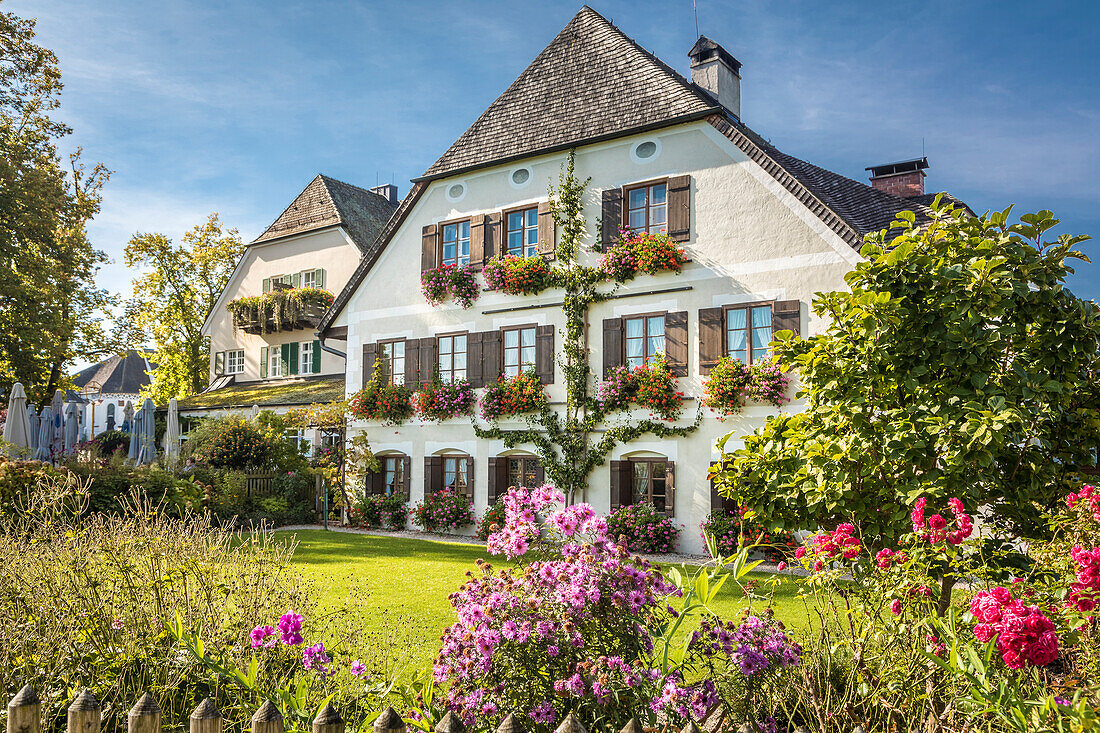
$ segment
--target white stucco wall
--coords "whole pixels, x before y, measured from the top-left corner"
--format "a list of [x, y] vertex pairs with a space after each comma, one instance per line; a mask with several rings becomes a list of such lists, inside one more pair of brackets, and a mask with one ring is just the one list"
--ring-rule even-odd
[[[656, 311], [688, 311], [688, 375], [679, 385], [690, 398], [702, 394], [698, 357], [698, 311], [703, 308], [768, 299], [802, 301], [802, 334], [818, 332], [823, 324], [808, 311], [813, 292], [845, 288], [843, 277], [859, 256], [728, 140], [701, 122], [578, 149], [575, 174], [582, 179], [591, 176], [585, 208], [590, 243], [597, 242], [602, 190], [685, 172], [691, 175], [691, 239], [684, 245], [691, 260], [682, 273], [639, 277], [618, 290], [618, 295], [686, 286], [691, 290], [608, 301], [590, 309], [589, 330], [594, 372], [601, 372], [603, 318]], [[546, 200], [548, 183], [556, 182], [566, 154], [539, 157], [432, 183], [335, 323], [348, 326], [347, 390], [350, 395], [362, 386], [362, 344], [390, 338], [417, 338], [454, 331], [483, 331], [518, 324], [554, 324], [556, 346], [560, 352], [565, 326], [560, 307], [491, 314], [483, 311], [561, 301], [561, 292], [548, 291], [533, 297], [484, 292], [469, 310], [449, 304], [431, 307], [420, 293], [421, 230], [424, 225]], [[721, 422], [708, 412], [696, 434], [679, 440], [659, 440], [650, 436], [617, 448], [607, 460], [645, 453], [662, 455], [676, 462], [675, 522], [683, 525], [681, 548], [700, 553], [699, 524], [711, 510], [707, 468], [718, 456], [714, 442], [729, 431], [741, 435], [761, 425], [774, 408], [752, 404], [734, 418]], [[424, 456], [463, 451], [475, 457], [474, 490], [476, 513], [486, 510], [488, 457], [506, 453], [502, 442], [477, 440], [466, 417], [438, 425], [414, 420], [397, 428], [358, 423], [356, 429], [366, 429], [376, 453], [399, 452], [412, 456], [411, 501], [423, 499]], [[608, 464], [593, 470], [585, 498], [601, 513], [610, 510]], [[659, 154], [641, 163], [630, 151], [644, 139], [659, 142]], [[565, 401], [561, 370], [556, 368], [555, 383], [547, 388], [552, 403]], [[530, 182], [521, 189], [511, 183], [510, 173], [518, 167], [531, 168]], [[467, 187], [462, 199], [450, 200], [444, 192], [459, 180]], [[692, 422], [697, 402], [686, 402], [682, 423]]]
[[[236, 383], [260, 380], [260, 357], [262, 346], [272, 347], [291, 342], [311, 342], [315, 337], [312, 328], [261, 335], [248, 334], [234, 327], [232, 316], [224, 305], [237, 298], [262, 294], [262, 283], [265, 278], [319, 268], [325, 269], [324, 289], [336, 294], [343, 288], [358, 264], [361, 253], [340, 227], [333, 227], [270, 242], [250, 245], [225, 290], [204, 331], [211, 339], [210, 376], [214, 378], [214, 355], [221, 351], [244, 349], [245, 371], [236, 375]], [[343, 358], [322, 351], [320, 374], [342, 373], [345, 368]], [[342, 350], [340, 343], [334, 342], [335, 349]]]

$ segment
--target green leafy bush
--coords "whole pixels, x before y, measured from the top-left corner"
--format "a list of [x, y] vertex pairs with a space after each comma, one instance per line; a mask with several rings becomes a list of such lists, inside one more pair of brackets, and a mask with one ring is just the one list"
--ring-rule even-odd
[[404, 529], [407, 522], [408, 508], [402, 497], [397, 495], [384, 496], [375, 494], [363, 497], [352, 508], [349, 513], [351, 521], [355, 526], [366, 528], [384, 528], [396, 530]]
[[103, 432], [95, 436], [90, 442], [102, 457], [109, 457], [120, 451], [128, 451], [130, 440], [130, 434], [117, 430]]
[[486, 512], [478, 522], [477, 533], [477, 537], [482, 540], [487, 540], [490, 534], [498, 530], [504, 526], [506, 515], [503, 499], [501, 498], [488, 508]]
[[744, 546], [756, 545], [769, 561], [778, 562], [789, 558], [799, 545], [790, 531], [782, 530], [769, 530], [765, 524], [743, 508], [739, 510], [715, 510], [700, 525], [700, 533], [704, 538], [711, 536], [716, 541], [718, 550], [723, 554], [733, 554], [741, 550], [743, 537]]

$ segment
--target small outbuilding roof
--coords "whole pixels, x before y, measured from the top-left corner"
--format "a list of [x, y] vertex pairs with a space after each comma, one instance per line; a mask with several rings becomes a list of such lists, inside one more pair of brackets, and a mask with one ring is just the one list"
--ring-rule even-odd
[[155, 365], [135, 350], [130, 349], [124, 355], [115, 355], [102, 362], [83, 369], [72, 377], [73, 383], [82, 390], [91, 390], [105, 394], [136, 394], [153, 381], [148, 373], [155, 369]]

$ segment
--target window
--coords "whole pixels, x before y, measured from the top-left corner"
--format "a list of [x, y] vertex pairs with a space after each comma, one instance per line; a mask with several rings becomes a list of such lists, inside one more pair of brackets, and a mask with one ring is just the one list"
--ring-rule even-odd
[[466, 379], [467, 373], [467, 334], [458, 334], [438, 337], [438, 368], [441, 380], [448, 383]]
[[324, 269], [312, 269], [301, 272], [301, 283], [303, 287], [314, 288], [324, 288]]
[[649, 503], [659, 512], [665, 513], [666, 509], [667, 487], [667, 463], [662, 459], [631, 459], [632, 494], [634, 503]]
[[503, 360], [504, 376], [513, 377], [524, 371], [535, 369], [535, 358], [536, 350], [535, 346], [536, 328], [533, 326], [508, 329], [503, 330]]
[[404, 384], [405, 372], [405, 340], [381, 342], [379, 356], [386, 365], [388, 384]]
[[225, 374], [236, 374], [244, 372], [244, 350], [230, 350], [226, 352], [226, 365]]
[[665, 316], [663, 314], [625, 318], [625, 362], [628, 369], [632, 369], [648, 364], [651, 359], [657, 355], [665, 353]]
[[273, 347], [270, 347], [268, 351], [268, 377], [277, 377], [282, 376], [281, 371], [281, 348], [277, 346]]
[[506, 254], [521, 257], [531, 257], [538, 253], [538, 207], [530, 208], [508, 212], [506, 216], [507, 226]]
[[308, 456], [312, 454], [312, 439], [307, 430], [301, 429], [295, 430], [287, 430], [285, 434], [286, 439], [303, 455]]
[[382, 458], [383, 480], [383, 486], [385, 495], [401, 495], [404, 491], [404, 456], [398, 455], [396, 456], [387, 456]]
[[726, 309], [726, 354], [747, 364], [767, 359], [770, 354], [769, 344], [772, 340], [772, 308], [769, 304]]
[[313, 370], [313, 342], [301, 342], [299, 345], [299, 374], [310, 374]]
[[662, 182], [658, 184], [649, 184], [627, 190], [627, 226], [631, 231], [640, 232], [656, 233], [667, 229], [667, 183]]
[[442, 251], [441, 264], [450, 264], [460, 266], [468, 266], [470, 259], [470, 223], [469, 220], [442, 225]]
[[508, 487], [534, 487], [540, 485], [539, 472], [539, 464], [537, 458], [517, 456], [508, 458]]
[[456, 493], [472, 499], [472, 488], [469, 483], [469, 458], [464, 456], [443, 456], [443, 483], [444, 487], [452, 490]]

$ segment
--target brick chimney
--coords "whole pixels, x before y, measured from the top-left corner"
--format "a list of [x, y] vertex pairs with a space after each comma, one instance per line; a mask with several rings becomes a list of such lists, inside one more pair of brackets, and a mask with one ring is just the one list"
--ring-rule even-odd
[[740, 88], [740, 75], [741, 63], [717, 43], [704, 36], [700, 36], [690, 51], [692, 82], [698, 87], [706, 91], [715, 98], [717, 102], [739, 118], [741, 97]]
[[927, 157], [868, 167], [865, 169], [871, 172], [870, 183], [873, 188], [901, 198], [920, 196], [925, 193], [924, 182], [925, 175], [924, 170], [929, 167]]
[[398, 205], [398, 190], [396, 186], [392, 184], [385, 184], [373, 187], [368, 190], [380, 195], [388, 200], [391, 204]]

